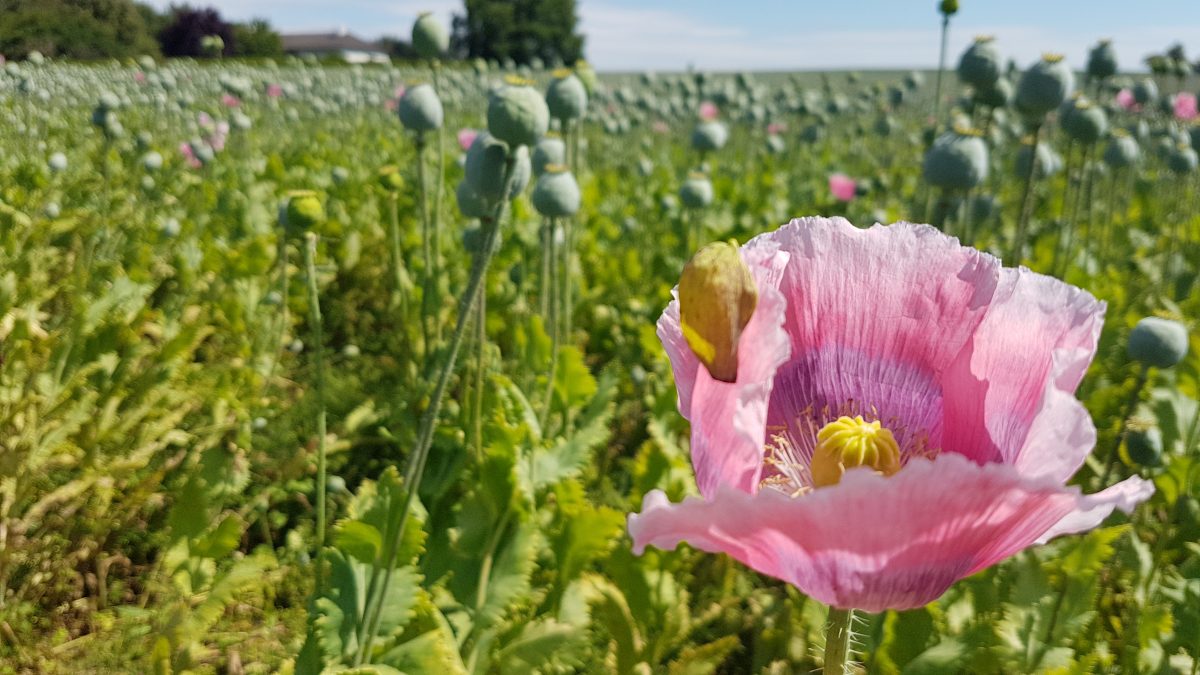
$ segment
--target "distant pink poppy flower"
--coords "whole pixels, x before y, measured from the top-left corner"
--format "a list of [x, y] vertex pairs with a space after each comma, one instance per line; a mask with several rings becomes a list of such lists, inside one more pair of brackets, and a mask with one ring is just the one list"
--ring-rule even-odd
[[281, 85], [277, 84], [269, 84], [266, 88], [266, 95], [270, 98], [280, 98], [283, 94], [283, 90]]
[[221, 99], [222, 104], [227, 107], [234, 108], [239, 107], [241, 103], [240, 99], [228, 93], [223, 93]]
[[670, 131], [670, 126], [664, 120], [657, 120], [652, 123], [651, 129], [654, 133], [662, 135], [668, 134]]
[[406, 91], [406, 85], [398, 85], [394, 90], [394, 98], [398, 100], [402, 98]]
[[190, 144], [186, 142], [181, 142], [179, 149], [180, 153], [184, 156], [185, 162], [190, 168], [197, 169], [202, 168], [202, 163], [196, 156]]
[[397, 110], [399, 102], [399, 99], [388, 99], [384, 104], [386, 110], [393, 112]]
[[767, 125], [767, 135], [778, 135], [786, 132], [787, 128], [786, 124], [778, 122], [774, 122]]
[[709, 101], [705, 101], [700, 104], [698, 112], [700, 119], [707, 121], [715, 119], [719, 114], [719, 110], [715, 103]]
[[133, 78], [137, 83], [141, 84], [145, 83], [146, 79], [146, 74], [141, 71], [137, 71], [133, 74]]
[[1128, 88], [1123, 88], [1115, 95], [1115, 100], [1118, 106], [1125, 110], [1129, 111], [1136, 110], [1140, 107], [1137, 103], [1132, 91]]
[[1184, 121], [1190, 121], [1196, 118], [1200, 113], [1197, 106], [1197, 97], [1193, 94], [1186, 92], [1182, 92], [1177, 94], [1174, 100], [1174, 114], [1177, 119]]
[[856, 195], [856, 190], [857, 186], [856, 181], [841, 173], [836, 173], [829, 176], [829, 189], [834, 198], [840, 201], [845, 202], [853, 200]]
[[198, 125], [202, 128], [208, 129], [213, 126], [213, 118], [205, 112], [199, 112], [197, 116], [197, 121]]
[[457, 134], [457, 140], [462, 151], [467, 151], [470, 147], [479, 133], [478, 130], [471, 128], [461, 128]]
[[[670, 550], [683, 540], [704, 551], [724, 552], [761, 573], [784, 580], [825, 604], [874, 612], [918, 607], [936, 599], [954, 582], [1053, 537], [1094, 528], [1116, 508], [1127, 513], [1153, 493], [1153, 484], [1136, 476], [1091, 496], [1065, 484], [1093, 448], [1097, 434], [1087, 411], [1073, 394], [1095, 353], [1106, 307], [1087, 292], [1023, 268], [1004, 268], [996, 258], [966, 246], [928, 226], [903, 223], [860, 230], [844, 219], [804, 218], [750, 240], [740, 251], [758, 289], [757, 307], [740, 335], [735, 382], [716, 381], [690, 348], [682, 332], [678, 299], [671, 302], [658, 322], [658, 332], [672, 364], [681, 414], [691, 421], [691, 453], [700, 495], [673, 505], [659, 489], [645, 495], [641, 513], [629, 515], [628, 528], [637, 554], [649, 546]], [[813, 489], [811, 471], [816, 431], [842, 415], [860, 415], [892, 430], [900, 462], [887, 478], [865, 467], [849, 468], [837, 482]]]

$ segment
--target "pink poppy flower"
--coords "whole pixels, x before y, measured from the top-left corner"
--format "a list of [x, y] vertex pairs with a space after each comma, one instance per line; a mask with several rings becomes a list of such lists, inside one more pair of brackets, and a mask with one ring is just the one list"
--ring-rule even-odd
[[700, 104], [698, 112], [700, 119], [707, 121], [715, 119], [719, 114], [719, 109], [712, 101], [705, 101]]
[[468, 150], [474, 141], [478, 134], [478, 130], [470, 128], [461, 128], [457, 134], [457, 140], [460, 147], [464, 152]]
[[[1095, 352], [1106, 306], [1084, 291], [1023, 268], [1004, 268], [995, 257], [961, 245], [929, 226], [903, 223], [860, 230], [844, 219], [805, 218], [750, 240], [740, 251], [758, 290], [757, 306], [741, 333], [734, 382], [716, 381], [689, 346], [682, 332], [678, 299], [668, 304], [657, 327], [673, 368], [681, 413], [692, 422], [691, 453], [700, 495], [672, 505], [660, 490], [646, 494], [641, 513], [629, 515], [628, 528], [637, 554], [649, 546], [669, 550], [684, 540], [700, 550], [726, 553], [757, 571], [783, 580], [830, 606], [876, 611], [914, 608], [935, 600], [956, 581], [1050, 538], [1095, 527], [1116, 508], [1127, 512], [1154, 492], [1151, 483], [1135, 476], [1092, 496], [1065, 484], [1093, 448], [1096, 431], [1086, 409], [1073, 395]], [[899, 456], [886, 477], [866, 467], [849, 468], [838, 480], [813, 488], [813, 459], [821, 434], [843, 415], [881, 422]]]
[[786, 124], [778, 122], [774, 122], [767, 125], [767, 135], [778, 135], [786, 132], [787, 128]]
[[241, 101], [237, 97], [227, 93], [223, 93], [221, 99], [222, 104], [227, 107], [234, 108], [241, 106]]
[[829, 188], [832, 195], [839, 201], [846, 202], [853, 200], [856, 195], [856, 181], [841, 173], [834, 173], [829, 178]]
[[1123, 88], [1115, 95], [1115, 102], [1123, 109], [1129, 111], [1140, 109], [1132, 92], [1129, 88]]
[[654, 133], [662, 135], [668, 134], [670, 131], [670, 127], [667, 122], [661, 120], [657, 120], [652, 123], [651, 128]]
[[133, 79], [140, 84], [144, 84], [147, 78], [145, 73], [141, 71], [136, 71], [133, 75]]
[[281, 98], [283, 94], [283, 90], [280, 84], [269, 84], [266, 88], [266, 95], [270, 98]]
[[1184, 121], [1190, 121], [1196, 118], [1200, 113], [1197, 106], [1197, 99], [1195, 95], [1187, 92], [1182, 92], [1177, 94], [1174, 100], [1174, 114], [1177, 119]]
[[180, 153], [185, 157], [185, 163], [191, 168], [198, 169], [202, 167], [202, 163], [196, 156], [190, 144], [182, 141], [179, 147]]

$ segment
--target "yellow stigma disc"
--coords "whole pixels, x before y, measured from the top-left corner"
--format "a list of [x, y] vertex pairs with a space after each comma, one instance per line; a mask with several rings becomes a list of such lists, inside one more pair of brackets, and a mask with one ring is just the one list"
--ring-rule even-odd
[[860, 416], [853, 417], [843, 416], [823, 426], [818, 433], [810, 469], [815, 488], [837, 484], [847, 469], [865, 465], [887, 477], [900, 470], [900, 450], [892, 432], [877, 421], [867, 422]]

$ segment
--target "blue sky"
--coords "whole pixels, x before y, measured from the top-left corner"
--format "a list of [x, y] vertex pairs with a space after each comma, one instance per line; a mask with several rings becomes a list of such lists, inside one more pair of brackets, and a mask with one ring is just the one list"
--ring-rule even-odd
[[[939, 19], [935, 0], [774, 0], [577, 0], [582, 30], [587, 36], [586, 57], [601, 70], [679, 70], [691, 64], [708, 70], [932, 67], [937, 63]], [[1072, 63], [1082, 66], [1088, 47], [1100, 38], [1112, 38], [1123, 68], [1138, 69], [1145, 55], [1180, 40], [1193, 58], [1200, 58], [1200, 3], [1195, 0], [1096, 1], [1038, 0], [960, 0], [961, 10], [952, 20], [949, 54], [954, 59], [976, 34], [994, 35], [1002, 52], [1024, 65], [1048, 50], [1064, 53]], [[192, 0], [192, 4], [214, 6], [230, 19], [266, 18], [282, 32], [326, 31], [343, 27], [368, 40], [384, 34], [407, 36], [417, 13], [431, 10], [448, 24], [451, 13], [462, 10], [462, 0]], [[164, 9], [172, 0], [149, 0], [151, 4]]]

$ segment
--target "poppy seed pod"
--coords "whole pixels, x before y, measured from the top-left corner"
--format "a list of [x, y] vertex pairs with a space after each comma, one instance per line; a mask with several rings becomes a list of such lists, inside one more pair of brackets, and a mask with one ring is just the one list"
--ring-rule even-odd
[[1140, 159], [1140, 149], [1136, 140], [1123, 130], [1114, 130], [1103, 156], [1103, 161], [1110, 167], [1115, 169], [1131, 167]]
[[428, 84], [421, 84], [407, 88], [398, 105], [398, 115], [404, 127], [412, 131], [419, 133], [436, 130], [442, 126], [444, 116], [443, 107], [436, 91]]
[[325, 210], [316, 192], [309, 190], [296, 190], [288, 193], [280, 208], [280, 223], [284, 228], [294, 231], [306, 231], [319, 224], [325, 220]]
[[711, 204], [713, 197], [713, 187], [707, 175], [700, 173], [691, 173], [679, 189], [679, 197], [684, 206], [695, 209], [703, 208]]
[[776, 134], [772, 134], [767, 136], [765, 143], [768, 153], [773, 154], [782, 154], [786, 148], [786, 145], [783, 138]]
[[562, 165], [549, 165], [538, 179], [532, 193], [532, 203], [541, 215], [552, 218], [574, 215], [579, 209], [581, 198], [580, 189], [573, 175]]
[[53, 172], [58, 173], [64, 171], [68, 166], [68, 161], [66, 155], [61, 152], [55, 152], [50, 157], [48, 161], [48, 166]]
[[758, 290], [750, 270], [742, 259], [736, 242], [713, 242], [700, 249], [684, 267], [678, 286], [679, 314], [682, 333], [689, 347], [714, 379], [724, 382], [736, 382], [738, 373], [738, 349], [742, 333], [750, 321], [757, 306]]
[[1189, 174], [1196, 170], [1198, 163], [1198, 156], [1196, 151], [1190, 147], [1180, 144], [1168, 156], [1168, 166], [1173, 173], [1180, 174]]
[[447, 51], [449, 47], [449, 35], [443, 25], [429, 12], [421, 13], [412, 28], [412, 48], [421, 58], [432, 59], [436, 58]]
[[488, 205], [483, 198], [479, 196], [466, 180], [461, 180], [456, 188], [456, 200], [460, 211], [465, 218], [483, 218], [488, 216]]
[[1129, 458], [1138, 465], [1152, 467], [1161, 466], [1164, 446], [1161, 431], [1150, 419], [1133, 419], [1127, 424], [1126, 449]]
[[1068, 136], [1075, 141], [1088, 145], [1095, 143], [1106, 133], [1108, 128], [1107, 117], [1103, 109], [1092, 104], [1084, 98], [1078, 98], [1070, 106], [1061, 120], [1061, 126]]
[[1002, 108], [1008, 106], [1012, 101], [1014, 92], [1012, 82], [1005, 77], [999, 77], [990, 87], [974, 90], [974, 100], [976, 104], [992, 108]]
[[977, 89], [989, 89], [1001, 76], [1001, 57], [991, 37], [982, 36], [977, 38], [961, 56], [957, 71], [960, 81]]
[[1144, 105], [1158, 99], [1159, 93], [1156, 82], [1150, 78], [1143, 78], [1134, 85], [1132, 91], [1133, 97], [1136, 103], [1140, 105]]
[[977, 131], [958, 129], [943, 134], [938, 137], [926, 153], [923, 164], [923, 176], [928, 183], [939, 188], [951, 190], [968, 190], [977, 186], [987, 177], [989, 163], [987, 146]]
[[496, 138], [512, 146], [532, 146], [548, 131], [550, 115], [546, 102], [537, 90], [520, 78], [509, 78], [508, 84], [491, 93], [487, 111], [488, 131]]
[[540, 176], [547, 165], [556, 164], [565, 164], [566, 148], [565, 143], [561, 137], [548, 135], [539, 140], [532, 153], [532, 170], [535, 175]]
[[569, 70], [561, 69], [555, 72], [546, 94], [546, 102], [550, 115], [555, 119], [562, 121], [573, 120], [582, 117], [586, 109], [588, 101], [588, 92], [582, 81]]
[[488, 203], [493, 203], [501, 199], [504, 194], [506, 166], [509, 150], [508, 145], [486, 132], [479, 132], [466, 154], [465, 179], [475, 193]]
[[1188, 350], [1188, 334], [1184, 326], [1179, 322], [1157, 317], [1146, 317], [1139, 321], [1130, 334], [1127, 349], [1129, 356], [1143, 365], [1161, 368], [1169, 368], [1182, 361]]
[[728, 140], [728, 130], [724, 124], [716, 120], [710, 120], [699, 123], [695, 128], [691, 136], [691, 142], [693, 149], [703, 152], [720, 150]]
[[[1036, 155], [1038, 175], [1049, 176], [1056, 174], [1062, 167], [1062, 159], [1047, 143], [1041, 143], [1037, 145]], [[1016, 176], [1023, 177], [1029, 174], [1029, 163], [1033, 157], [1033, 150], [1032, 139], [1023, 139], [1020, 147], [1017, 152], [1014, 167]]]
[[1046, 55], [1038, 62], [1024, 72], [1018, 84], [1015, 97], [1016, 107], [1025, 115], [1039, 119], [1046, 114], [1055, 109], [1063, 102], [1074, 88], [1074, 75], [1060, 55]]
[[144, 155], [142, 159], [143, 167], [148, 171], [157, 171], [163, 166], [163, 158], [161, 154], [155, 151], [150, 151]]
[[959, 6], [958, 0], [942, 0], [939, 4], [939, 12], [947, 18], [957, 13]]
[[511, 183], [508, 195], [508, 199], [513, 199], [522, 192], [528, 186], [532, 176], [532, 172], [530, 154], [528, 147], [524, 146], [519, 146], [513, 151], [513, 159]]
[[1116, 73], [1117, 67], [1116, 55], [1109, 40], [1102, 40], [1090, 50], [1086, 69], [1087, 77], [1102, 80], [1107, 79]]

